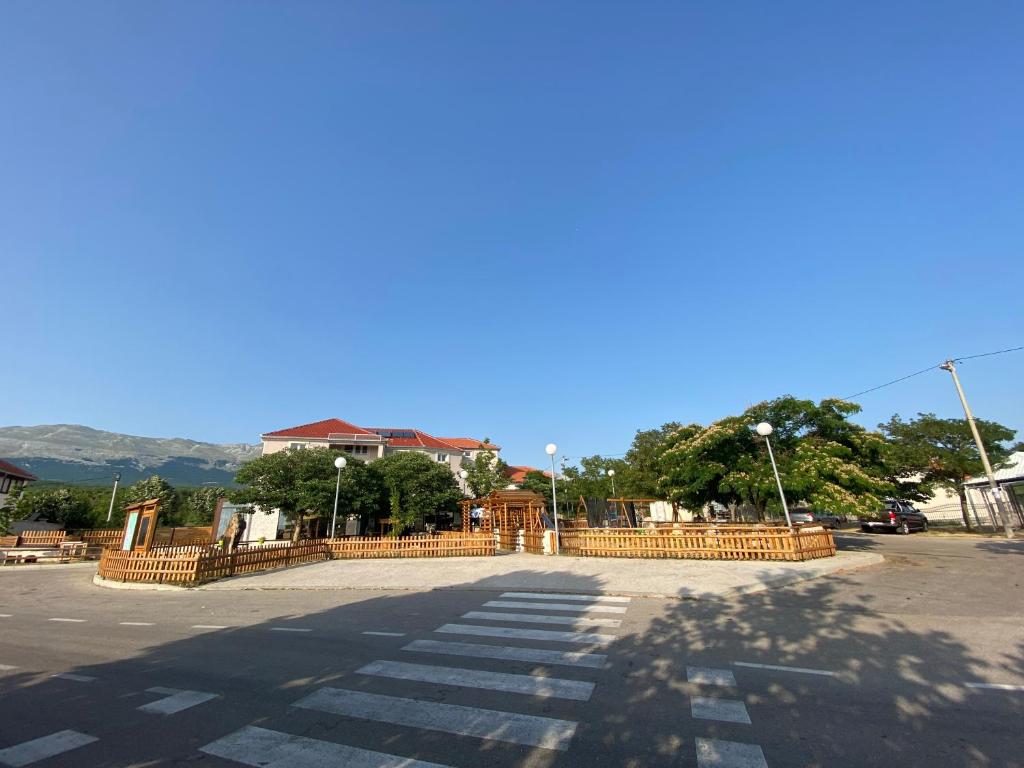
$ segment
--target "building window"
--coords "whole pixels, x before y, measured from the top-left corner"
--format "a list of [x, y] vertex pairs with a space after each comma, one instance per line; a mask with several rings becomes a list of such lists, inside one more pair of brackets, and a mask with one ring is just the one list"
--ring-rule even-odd
[[12, 483], [12, 478], [9, 476], [4, 476], [0, 481], [0, 493], [6, 493], [10, 490]]
[[437, 462], [442, 463], [447, 463], [449, 459], [449, 454], [443, 453], [437, 453], [436, 458]]
[[305, 443], [289, 443], [289, 450], [301, 450], [305, 448]]
[[368, 446], [364, 445], [345, 445], [343, 448], [345, 452], [350, 454], [357, 455], [368, 455]]

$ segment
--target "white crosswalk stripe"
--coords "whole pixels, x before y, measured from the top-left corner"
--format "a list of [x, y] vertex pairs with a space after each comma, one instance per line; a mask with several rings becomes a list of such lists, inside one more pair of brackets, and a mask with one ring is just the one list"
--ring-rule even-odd
[[531, 675], [513, 674], [382, 660], [369, 663], [356, 671], [361, 674], [399, 679], [538, 696], [583, 701], [589, 700], [595, 684], [588, 682]]
[[691, 700], [691, 714], [693, 718], [745, 724], [750, 725], [751, 721], [744, 702], [736, 700], [693, 696]]
[[547, 630], [525, 629], [506, 627], [484, 626], [456, 624], [446, 624], [438, 628], [434, 632], [449, 634], [455, 634], [528, 640], [564, 642], [581, 644], [608, 645], [612, 643], [617, 639], [614, 635]]
[[293, 704], [295, 707], [404, 726], [563, 751], [567, 750], [577, 726], [574, 722], [522, 714], [373, 694], [334, 688], [323, 688]]
[[200, 748], [202, 752], [236, 762], [261, 768], [335, 768], [340, 765], [349, 768], [446, 768], [441, 765], [372, 751], [251, 726], [247, 726], [227, 736]]
[[64, 730], [0, 750], [0, 764], [14, 768], [20, 768], [51, 757], [85, 746], [99, 740], [95, 737], [71, 730]]
[[721, 740], [701, 738], [696, 738], [696, 746], [697, 764], [698, 768], [768, 768], [761, 746]]
[[622, 622], [618, 619], [527, 614], [478, 611], [469, 611], [460, 618], [466, 619], [528, 623], [555, 624], [576, 627], [598, 626], [607, 627], [620, 627]]
[[594, 595], [555, 593], [513, 592], [507, 592], [500, 595], [501, 598], [553, 600], [571, 600], [585, 602], [630, 603], [633, 598], [622, 596]]
[[603, 654], [594, 654], [581, 652], [559, 651], [508, 646], [499, 646], [449, 641], [415, 640], [401, 649], [407, 651], [479, 658], [488, 658], [509, 661], [522, 661], [550, 665], [575, 666], [599, 669], [607, 665], [607, 656]]
[[595, 604], [581, 604], [508, 601], [497, 600], [484, 603], [484, 607], [495, 608], [540, 610], [621, 614], [627, 612], [627, 607], [622, 606]]
[[736, 687], [737, 684], [734, 675], [731, 670], [725, 669], [716, 669], [707, 667], [691, 666], [687, 666], [687, 679], [689, 683], [723, 686], [728, 687]]
[[155, 687], [146, 690], [150, 693], [160, 694], [165, 697], [138, 707], [137, 710], [153, 714], [171, 715], [217, 698], [216, 694], [206, 693], [195, 691], [161, 687]]

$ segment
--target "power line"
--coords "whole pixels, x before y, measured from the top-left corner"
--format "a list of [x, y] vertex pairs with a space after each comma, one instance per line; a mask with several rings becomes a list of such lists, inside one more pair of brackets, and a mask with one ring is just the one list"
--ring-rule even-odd
[[1024, 350], [1024, 346], [1019, 346], [1017, 347], [1011, 348], [985, 353], [963, 357], [953, 358], [954, 362], [961, 362], [965, 360], [973, 359], [995, 355], [1016, 351]]
[[[914, 377], [939, 368], [937, 364], [921, 370], [879, 385], [847, 397], [841, 398], [844, 400], [852, 400], [856, 398]], [[1015, 351], [1024, 350], [1024, 346], [1020, 346], [1011, 348], [967, 356], [952, 358], [955, 362], [1002, 354]]]

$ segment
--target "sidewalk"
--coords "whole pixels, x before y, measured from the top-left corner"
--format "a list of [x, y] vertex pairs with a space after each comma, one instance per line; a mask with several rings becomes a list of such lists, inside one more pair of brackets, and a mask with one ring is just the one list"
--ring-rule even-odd
[[503, 554], [492, 557], [420, 559], [339, 560], [294, 567], [273, 572], [228, 578], [199, 588], [207, 590], [261, 590], [280, 589], [311, 590], [350, 589], [411, 590], [449, 589], [486, 590], [580, 591], [642, 596], [702, 599], [755, 592], [840, 571], [881, 563], [882, 555], [866, 552], [839, 552], [835, 557], [803, 562], [778, 562], [559, 557], [524, 554]]

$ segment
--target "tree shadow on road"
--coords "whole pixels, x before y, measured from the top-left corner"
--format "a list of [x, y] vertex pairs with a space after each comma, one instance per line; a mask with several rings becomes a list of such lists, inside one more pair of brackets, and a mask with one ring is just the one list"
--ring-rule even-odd
[[[63, 667], [64, 671], [96, 679], [85, 683], [20, 671], [0, 677], [0, 748], [69, 728], [97, 736], [100, 741], [51, 760], [54, 766], [238, 765], [200, 752], [201, 747], [243, 727], [252, 726], [462, 768], [479, 767], [574, 768], [578, 766], [694, 766], [696, 736], [760, 744], [770, 766], [1019, 766], [1018, 735], [1008, 726], [1023, 714], [1021, 694], [969, 689], [963, 683], [993, 675], [993, 660], [979, 658], [948, 630], [912, 628], [903, 618], [873, 608], [870, 594], [857, 594], [863, 606], [854, 611], [839, 598], [863, 587], [851, 576], [835, 576], [789, 588], [718, 601], [633, 599], [621, 629], [591, 630], [619, 635], [609, 647], [437, 633], [443, 624], [509, 626], [513, 624], [461, 618], [499, 596], [509, 581], [545, 584], [543, 591], [600, 593], [601, 579], [559, 571], [550, 560], [537, 555], [537, 567], [440, 590], [402, 593], [261, 591], [181, 594], [97, 592], [107, 609], [130, 605], [139, 618], [161, 611], [160, 627], [180, 637], [146, 645], [146, 628], [125, 628], [108, 618], [110, 646], [123, 656], [117, 661]], [[579, 723], [569, 752], [395, 725], [294, 707], [295, 702], [325, 687], [552, 718]], [[584, 702], [385, 678], [357, 672], [374, 659], [595, 682], [592, 700]], [[597, 669], [431, 654], [401, 650], [416, 638], [608, 654], [608, 667]], [[219, 698], [173, 715], [153, 715], [137, 709], [163, 696], [146, 691], [154, 686], [210, 692]], [[695, 695], [744, 701], [752, 723], [743, 725], [693, 718], [689, 704]], [[687, 665], [726, 669], [736, 674], [737, 688], [688, 683]], [[834, 671], [831, 677], [737, 666], [735, 661]], [[1024, 648], [1017, 647], [995, 672], [1024, 678]], [[71, 648], [83, 624], [52, 627]], [[227, 629], [196, 630], [192, 624], [227, 624]], [[364, 631], [403, 632], [403, 637], [364, 635]], [[556, 626], [519, 623], [521, 629], [563, 629]], [[73, 600], [52, 610], [72, 611]], [[258, 608], [261, 620], [246, 620]]]

